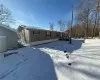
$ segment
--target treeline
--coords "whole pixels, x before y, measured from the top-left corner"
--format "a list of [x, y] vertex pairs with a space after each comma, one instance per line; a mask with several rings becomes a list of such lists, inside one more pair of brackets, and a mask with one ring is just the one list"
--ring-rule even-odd
[[70, 34], [69, 35], [71, 34], [72, 37], [77, 37], [75, 38], [83, 37], [87, 37], [85, 38], [92, 37], [92, 38], [95, 37], [99, 36], [100, 28], [100, 0], [82, 0], [80, 4], [77, 6], [75, 10], [76, 10], [74, 14], [74, 20], [73, 18], [74, 22], [74, 24], [75, 25], [71, 26], [72, 24], [71, 20], [68, 22], [67, 23], [68, 30], [66, 31]]
[[[86, 32], [86, 28], [85, 24], [77, 24], [73, 26], [72, 31], [72, 37], [77, 38], [87, 38], [87, 34], [89, 39], [89, 37], [93, 38], [93, 30], [94, 26], [93, 25], [89, 25], [88, 28], [88, 35]], [[97, 27], [95, 33], [95, 37], [99, 37], [100, 29], [100, 27]], [[71, 29], [67, 30], [67, 31], [70, 36], [70, 30]]]

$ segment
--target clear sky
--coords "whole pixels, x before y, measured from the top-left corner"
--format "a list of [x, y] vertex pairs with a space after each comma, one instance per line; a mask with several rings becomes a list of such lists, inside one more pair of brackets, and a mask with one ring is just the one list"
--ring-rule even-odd
[[77, 6], [80, 0], [0, 0], [0, 3], [2, 3], [8, 8], [12, 11], [13, 18], [17, 21], [17, 24], [13, 26], [13, 28], [17, 28], [19, 24], [25, 24], [31, 26], [40, 26], [38, 27], [49, 29], [49, 23], [54, 23], [55, 27], [56, 30], [57, 28], [57, 21], [59, 20], [63, 20], [68, 21], [66, 20], [71, 20], [71, 7], [73, 3], [76, 7]]

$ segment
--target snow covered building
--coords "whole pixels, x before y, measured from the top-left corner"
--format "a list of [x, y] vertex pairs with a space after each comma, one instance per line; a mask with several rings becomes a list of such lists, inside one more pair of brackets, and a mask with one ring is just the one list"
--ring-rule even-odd
[[[18, 37], [17, 32], [13, 29], [5, 25], [1, 24], [0, 25], [0, 49], [1, 51], [0, 52], [4, 51], [8, 49], [17, 47], [18, 45]], [[4, 39], [3, 40], [3, 38], [4, 38]], [[5, 49], [4, 50], [4, 48], [5, 48]]]
[[20, 26], [19, 26], [17, 30], [18, 30], [20, 37], [20, 38], [22, 42], [32, 44], [32, 45], [44, 43], [54, 41], [59, 39], [59, 37], [64, 36], [68, 36], [66, 32], [64, 32], [54, 31], [41, 29], [33, 28], [26, 26], [22, 25]]

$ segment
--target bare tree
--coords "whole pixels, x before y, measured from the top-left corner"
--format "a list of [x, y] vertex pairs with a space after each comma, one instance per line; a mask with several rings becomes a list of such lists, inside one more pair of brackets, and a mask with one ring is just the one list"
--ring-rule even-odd
[[52, 23], [50, 23], [50, 30], [52, 30], [53, 32], [54, 28], [54, 24]]
[[96, 36], [96, 32], [99, 22], [99, 18], [100, 6], [100, 0], [97, 0], [97, 2], [96, 9], [94, 9], [95, 13], [95, 19], [94, 24], [93, 33], [92, 37], [95, 37]]
[[59, 20], [58, 23], [60, 30], [61, 32], [62, 30], [62, 20]]
[[2, 4], [0, 4], [0, 23], [9, 24], [10, 23], [14, 23], [14, 19], [12, 18], [11, 11]]
[[67, 27], [66, 22], [66, 21], [59, 20], [58, 23], [60, 30], [61, 31], [66, 31], [66, 25]]
[[[72, 36], [77, 37], [85, 37], [89, 38], [87, 37], [98, 36], [99, 34], [99, 32], [100, 28], [99, 30], [100, 22], [100, 3], [99, 5], [100, 1], [100, 0], [81, 0], [81, 2], [78, 6], [77, 8], [76, 6], [77, 10], [76, 8], [77, 12], [74, 20], [75, 23], [72, 28], [73, 32]], [[72, 25], [70, 20], [68, 23], [67, 21], [68, 30], [66, 30], [70, 32], [71, 30], [71, 27]]]
[[93, 9], [94, 9], [96, 1], [94, 0], [82, 0], [82, 1], [81, 5], [78, 6], [77, 11], [78, 12], [76, 18], [77, 16], [77, 21], [78, 19], [79, 23], [83, 24], [84, 22], [85, 26], [84, 29], [85, 27], [85, 35], [88, 39], [89, 26], [89, 24], [90, 20], [89, 22], [90, 18], [89, 20], [92, 10]]

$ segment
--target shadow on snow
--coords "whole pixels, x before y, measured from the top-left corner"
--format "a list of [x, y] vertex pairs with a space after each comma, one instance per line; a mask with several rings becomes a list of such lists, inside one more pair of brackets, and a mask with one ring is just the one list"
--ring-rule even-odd
[[[34, 52], [32, 57], [33, 57], [33, 63], [36, 63], [34, 64], [35, 67], [32, 69], [34, 75], [38, 76], [38, 80], [57, 80], [57, 76], [56, 76], [55, 68], [54, 68], [54, 65], [52, 60], [49, 54], [46, 54], [45, 52], [40, 51], [39, 49], [34, 50], [36, 51], [36, 53]], [[35, 55], [35, 56], [34, 55]], [[34, 56], [34, 57], [33, 56]], [[35, 71], [35, 72], [34, 72]]]
[[85, 41], [83, 40], [72, 40], [72, 44], [68, 44], [70, 43], [67, 41], [57, 41], [53, 42], [40, 45], [34, 46], [36, 48], [48, 48], [60, 51], [67, 51], [65, 52], [71, 53], [76, 50], [79, 49], [81, 48], [79, 47], [81, 47], [83, 42]]
[[[91, 78], [98, 80], [100, 79], [100, 73], [97, 71], [93, 72], [95, 71], [88, 70], [83, 68], [79, 68], [75, 67], [76, 64], [76, 67], [79, 63], [80, 64], [80, 62], [78, 63], [77, 61], [75, 64], [74, 62], [72, 67], [71, 67], [67, 65], [67, 62], [66, 64], [64, 63], [65, 64], [61, 63], [55, 64], [55, 66], [59, 69], [60, 68], [64, 68], [68, 70], [66, 71], [71, 71], [70, 70], [72, 71], [71, 74], [76, 72], [77, 73], [78, 73], [82, 75], [84, 75]], [[81, 65], [85, 66], [83, 65], [91, 67], [89, 66], [91, 66], [95, 68], [98, 67], [99, 69], [100, 66], [95, 65], [93, 64], [83, 63], [81, 62]], [[65, 74], [65, 77], [68, 72], [66, 72], [66, 74], [63, 73], [64, 76]], [[69, 76], [68, 75], [69, 79], [71, 79], [71, 76]], [[73, 66], [74, 66], [74, 67], [73, 68]], [[75, 75], [75, 74], [74, 73], [74, 75]], [[76, 75], [76, 77], [77, 77], [77, 76]]]

